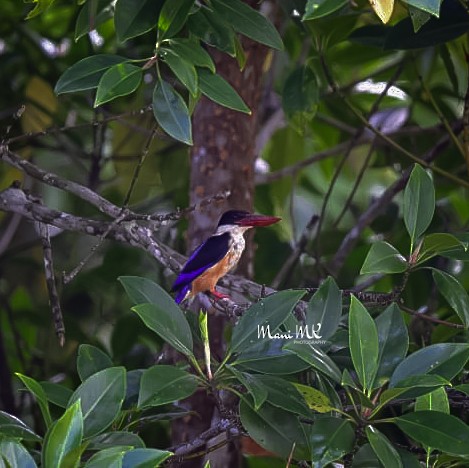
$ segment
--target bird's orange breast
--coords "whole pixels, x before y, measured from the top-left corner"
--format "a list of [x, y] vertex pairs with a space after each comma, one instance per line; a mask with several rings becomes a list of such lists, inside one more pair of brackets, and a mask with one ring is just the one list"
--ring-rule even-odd
[[222, 260], [207, 270], [192, 282], [191, 295], [195, 295], [200, 292], [213, 291], [219, 279], [227, 274], [236, 264], [240, 257], [231, 251], [229, 251]]

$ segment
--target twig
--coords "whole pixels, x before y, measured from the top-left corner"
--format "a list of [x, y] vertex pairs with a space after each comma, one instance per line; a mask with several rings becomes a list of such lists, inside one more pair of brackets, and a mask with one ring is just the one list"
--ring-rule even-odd
[[18, 155], [10, 151], [5, 145], [0, 148], [0, 158], [12, 166], [15, 167], [33, 178], [49, 185], [63, 190], [73, 194], [86, 201], [97, 208], [102, 212], [113, 218], [118, 217], [121, 213], [121, 209], [102, 197], [92, 190], [80, 184], [67, 180], [61, 178], [56, 174], [45, 171], [32, 163], [22, 158]]
[[343, 218], [343, 217], [352, 204], [353, 199], [360, 184], [373, 154], [374, 150], [376, 146], [376, 136], [369, 146], [367, 155], [359, 171], [358, 175], [355, 180], [351, 191], [345, 202], [343, 207], [340, 213], [337, 217], [333, 224], [333, 228], [337, 228]]
[[[469, 175], [469, 74], [468, 76], [468, 85], [465, 96], [464, 100], [463, 123], [463, 135], [464, 153], [468, 175]], [[469, 56], [466, 51], [465, 55], [466, 57], [466, 67], [469, 71]]]
[[321, 55], [321, 62], [323, 66], [324, 72], [330, 84], [334, 90], [338, 92], [343, 101], [365, 127], [372, 131], [376, 135], [387, 143], [392, 147], [413, 161], [423, 166], [433, 170], [434, 172], [463, 187], [469, 188], [469, 182], [456, 176], [453, 174], [442, 169], [437, 166], [433, 166], [427, 161], [415, 155], [400, 145], [395, 141], [383, 133], [368, 121], [360, 111], [356, 109], [347, 96], [342, 93], [335, 83], [330, 73], [330, 70], [326, 63], [323, 55]]
[[[354, 247], [364, 229], [374, 220], [391, 201], [395, 195], [404, 189], [410, 176], [412, 167], [408, 167], [403, 173], [400, 178], [396, 181], [383, 192], [380, 197], [374, 200], [368, 208], [358, 219], [355, 225], [347, 234], [344, 238], [339, 248], [328, 267], [329, 271], [335, 276], [339, 272], [347, 256]], [[450, 141], [450, 137], [446, 134], [437, 143], [423, 158], [427, 165], [435, 159], [448, 145]], [[454, 127], [454, 130], [457, 134], [461, 129], [461, 124], [459, 121]]]
[[[78, 130], [91, 127], [98, 124], [94, 121], [75, 125], [68, 125], [60, 127], [52, 127], [41, 131], [24, 133], [18, 136], [10, 138], [3, 143], [7, 145], [10, 145], [14, 143], [26, 142], [30, 140], [51, 134], [57, 133], [61, 133], [74, 130]], [[99, 123], [105, 123], [120, 120], [125, 117], [130, 117], [147, 113], [152, 111], [152, 105], [140, 109], [131, 111], [117, 115], [113, 115], [102, 119]]]
[[293, 268], [304, 251], [309, 239], [311, 238], [312, 232], [319, 219], [318, 215], [315, 214], [311, 217], [304, 230], [294, 249], [282, 267], [277, 274], [272, 282], [272, 288], [278, 288], [284, 280], [290, 273]]
[[203, 432], [190, 442], [183, 443], [175, 447], [171, 447], [170, 450], [174, 453], [174, 457], [168, 459], [169, 462], [174, 461], [173, 458], [179, 458], [191, 453], [196, 449], [205, 445], [207, 441], [227, 431], [233, 432], [233, 435], [239, 435], [239, 430], [235, 422], [227, 419], [221, 419], [217, 424]]
[[43, 250], [44, 268], [47, 287], [49, 296], [49, 300], [56, 333], [60, 346], [63, 347], [65, 342], [65, 330], [59, 297], [57, 291], [52, 254], [52, 249], [49, 232], [48, 225], [41, 222], [36, 222], [35, 224], [36, 230], [41, 239]]
[[[353, 149], [356, 145], [359, 138], [364, 131], [364, 128], [359, 128], [351, 139], [346, 151], [340, 161], [334, 173], [323, 201], [317, 231], [315, 247], [315, 255], [317, 264], [320, 265], [320, 255], [321, 249], [320, 247], [322, 227], [325, 217], [326, 208], [336, 183], [341, 172]], [[367, 117], [362, 118], [368, 122], [370, 117], [378, 110], [379, 106], [386, 95], [389, 89], [401, 73], [405, 61], [401, 61], [399, 65], [396, 69], [393, 75], [375, 101]], [[324, 54], [320, 52], [320, 61], [330, 86], [334, 92], [338, 92], [338, 87], [331, 75], [330, 71], [326, 64]], [[335, 227], [341, 219], [348, 207], [358, 185], [357, 181], [341, 213], [334, 224]], [[368, 156], [363, 167], [365, 169], [374, 148], [374, 143], [372, 143], [369, 152]]]
[[463, 329], [465, 328], [464, 325], [450, 322], [443, 320], [427, 315], [418, 312], [399, 303], [399, 308], [408, 314], [426, 321], [432, 322], [447, 326], [452, 328]]
[[127, 212], [123, 211], [120, 217], [117, 218], [109, 224], [107, 228], [103, 233], [98, 236], [98, 242], [92, 246], [88, 253], [70, 273], [62, 272], [62, 280], [65, 285], [71, 282], [84, 267], [86, 265], [97, 250], [102, 244], [113, 228], [114, 228], [127, 217]]
[[138, 179], [139, 174], [148, 153], [150, 147], [155, 135], [158, 128], [158, 124], [154, 124], [153, 128], [149, 137], [148, 138], [137, 165], [136, 166], [134, 172], [128, 191], [124, 200], [123, 206], [126, 207], [128, 206], [133, 190]]

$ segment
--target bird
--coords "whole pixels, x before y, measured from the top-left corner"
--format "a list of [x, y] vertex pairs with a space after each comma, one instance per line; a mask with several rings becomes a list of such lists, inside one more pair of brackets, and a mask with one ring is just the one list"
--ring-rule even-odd
[[240, 259], [245, 247], [244, 233], [250, 228], [268, 226], [281, 221], [279, 217], [256, 214], [241, 210], [228, 210], [220, 218], [216, 231], [210, 237], [197, 247], [183, 267], [172, 286], [171, 291], [176, 293], [175, 302], [179, 304], [201, 292], [208, 292], [216, 298], [226, 298], [227, 296], [216, 291], [215, 287], [218, 281], [235, 267]]

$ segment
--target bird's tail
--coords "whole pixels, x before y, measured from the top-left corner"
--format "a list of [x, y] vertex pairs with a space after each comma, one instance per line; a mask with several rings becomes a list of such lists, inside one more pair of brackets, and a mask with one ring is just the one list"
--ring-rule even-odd
[[184, 301], [190, 292], [191, 288], [191, 286], [190, 285], [186, 285], [179, 291], [175, 298], [175, 302], [178, 304], [179, 304]]

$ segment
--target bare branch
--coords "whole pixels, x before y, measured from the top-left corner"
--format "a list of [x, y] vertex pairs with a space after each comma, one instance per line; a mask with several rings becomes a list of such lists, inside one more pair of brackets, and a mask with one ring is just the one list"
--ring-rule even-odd
[[[396, 181], [382, 193], [380, 197], [373, 201], [367, 210], [361, 214], [355, 225], [347, 234], [344, 238], [337, 252], [328, 267], [329, 272], [335, 277], [342, 267], [346, 258], [356, 244], [361, 234], [366, 227], [370, 225], [392, 200], [394, 196], [404, 189], [410, 176], [412, 167], [408, 167], [403, 173], [400, 178]], [[423, 157], [424, 161], [428, 164], [432, 162], [448, 145], [450, 141], [450, 137], [446, 135]], [[457, 123], [454, 130], [458, 133], [461, 129], [461, 123]]]
[[51, 307], [55, 330], [59, 341], [60, 346], [64, 347], [65, 339], [65, 329], [59, 297], [57, 290], [52, 253], [52, 248], [50, 238], [48, 225], [41, 222], [36, 222], [35, 224], [37, 233], [39, 234], [43, 247], [43, 254], [45, 275], [49, 298], [49, 302]]

